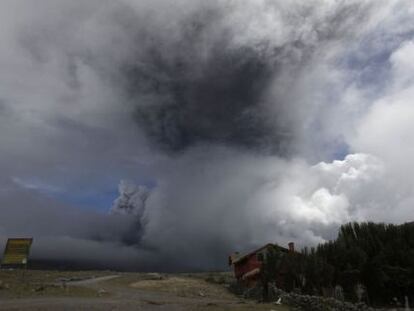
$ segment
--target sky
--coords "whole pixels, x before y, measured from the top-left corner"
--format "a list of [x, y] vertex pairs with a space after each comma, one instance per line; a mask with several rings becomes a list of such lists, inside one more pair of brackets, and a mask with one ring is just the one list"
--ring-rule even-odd
[[0, 249], [8, 237], [31, 236], [34, 240], [31, 257], [37, 259], [97, 264], [118, 269], [177, 271], [225, 269], [227, 256], [234, 251], [245, 251], [269, 242], [285, 245], [292, 240], [299, 247], [315, 245], [334, 238], [340, 225], [352, 221], [368, 221], [402, 223], [413, 220], [414, 192], [414, 122], [414, 3], [410, 0], [310, 0], [306, 1], [258, 0], [239, 1], [233, 0], [92, 0], [76, 1], [54, 0], [3, 0], [0, 9]]

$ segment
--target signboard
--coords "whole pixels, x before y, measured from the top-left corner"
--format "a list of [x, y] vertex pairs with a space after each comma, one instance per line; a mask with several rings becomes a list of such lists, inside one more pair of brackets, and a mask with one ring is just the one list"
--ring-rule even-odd
[[33, 240], [32, 238], [10, 238], [7, 242], [6, 246], [2, 260], [1, 265], [22, 265], [26, 266], [27, 265], [30, 248]]

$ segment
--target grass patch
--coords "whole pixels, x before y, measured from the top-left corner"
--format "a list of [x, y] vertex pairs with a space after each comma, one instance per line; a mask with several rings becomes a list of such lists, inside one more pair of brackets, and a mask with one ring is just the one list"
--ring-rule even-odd
[[108, 274], [104, 272], [90, 271], [82, 271], [78, 272], [29, 270], [25, 271], [15, 269], [17, 270], [0, 270], [0, 298], [15, 298], [38, 297], [52, 296], [57, 297], [93, 297], [97, 296], [97, 292], [93, 289], [84, 287], [72, 286], [63, 286], [59, 279], [83, 279]]
[[207, 297], [207, 298], [230, 299], [234, 298], [234, 296], [226, 290], [223, 286], [210, 283], [202, 279], [197, 279], [189, 277], [185, 277], [181, 276], [169, 276], [160, 280], [142, 280], [130, 284], [131, 287], [144, 290], [159, 292], [166, 292], [174, 294], [180, 297], [197, 297], [202, 298]]

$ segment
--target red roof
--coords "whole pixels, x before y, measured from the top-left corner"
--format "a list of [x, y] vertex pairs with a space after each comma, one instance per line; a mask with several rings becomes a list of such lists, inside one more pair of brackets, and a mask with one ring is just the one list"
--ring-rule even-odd
[[239, 263], [243, 261], [253, 255], [269, 247], [275, 247], [284, 252], [288, 252], [288, 249], [280, 246], [276, 244], [269, 243], [249, 253], [239, 257], [233, 260], [232, 263], [235, 264]]

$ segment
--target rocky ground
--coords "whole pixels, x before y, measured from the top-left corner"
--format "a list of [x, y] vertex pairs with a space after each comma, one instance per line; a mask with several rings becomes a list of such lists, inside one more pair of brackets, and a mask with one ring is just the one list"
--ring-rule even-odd
[[[389, 308], [379, 309], [370, 307], [363, 303], [352, 303], [332, 298], [318, 296], [306, 295], [295, 293], [287, 293], [273, 286], [270, 286], [269, 291], [269, 298], [273, 301], [279, 301], [286, 305], [290, 306], [291, 310], [296, 311], [409, 311], [409, 308]], [[231, 289], [234, 292], [248, 299], [259, 300], [262, 296], [262, 288], [259, 286], [254, 288], [244, 289], [239, 287], [236, 283]]]
[[0, 270], [0, 310], [51, 310], [55, 311], [68, 310], [160, 310], [177, 311], [183, 310], [198, 311], [222, 311], [226, 310], [239, 311], [255, 310], [266, 311], [381, 311], [370, 308], [363, 304], [353, 304], [329, 298], [291, 293], [286, 293], [274, 287], [271, 291], [271, 301], [276, 302], [280, 297], [281, 304], [269, 303], [258, 303], [262, 296], [260, 287], [247, 290], [234, 286], [234, 279], [230, 273], [163, 274], [153, 273], [116, 273], [112, 271], [88, 271], [78, 272], [40, 271]]
[[0, 271], [0, 310], [51, 310], [55, 311], [66, 310], [161, 310], [177, 311], [182, 310], [207, 311], [220, 311], [224, 310], [243, 311], [247, 310], [272, 311], [290, 311], [289, 307], [282, 305], [256, 303], [254, 300], [244, 299], [230, 293], [227, 288], [228, 274], [185, 274], [163, 275], [155, 273], [115, 273], [110, 271], [74, 272], [40, 271], [27, 271], [24, 276], [21, 271]]

